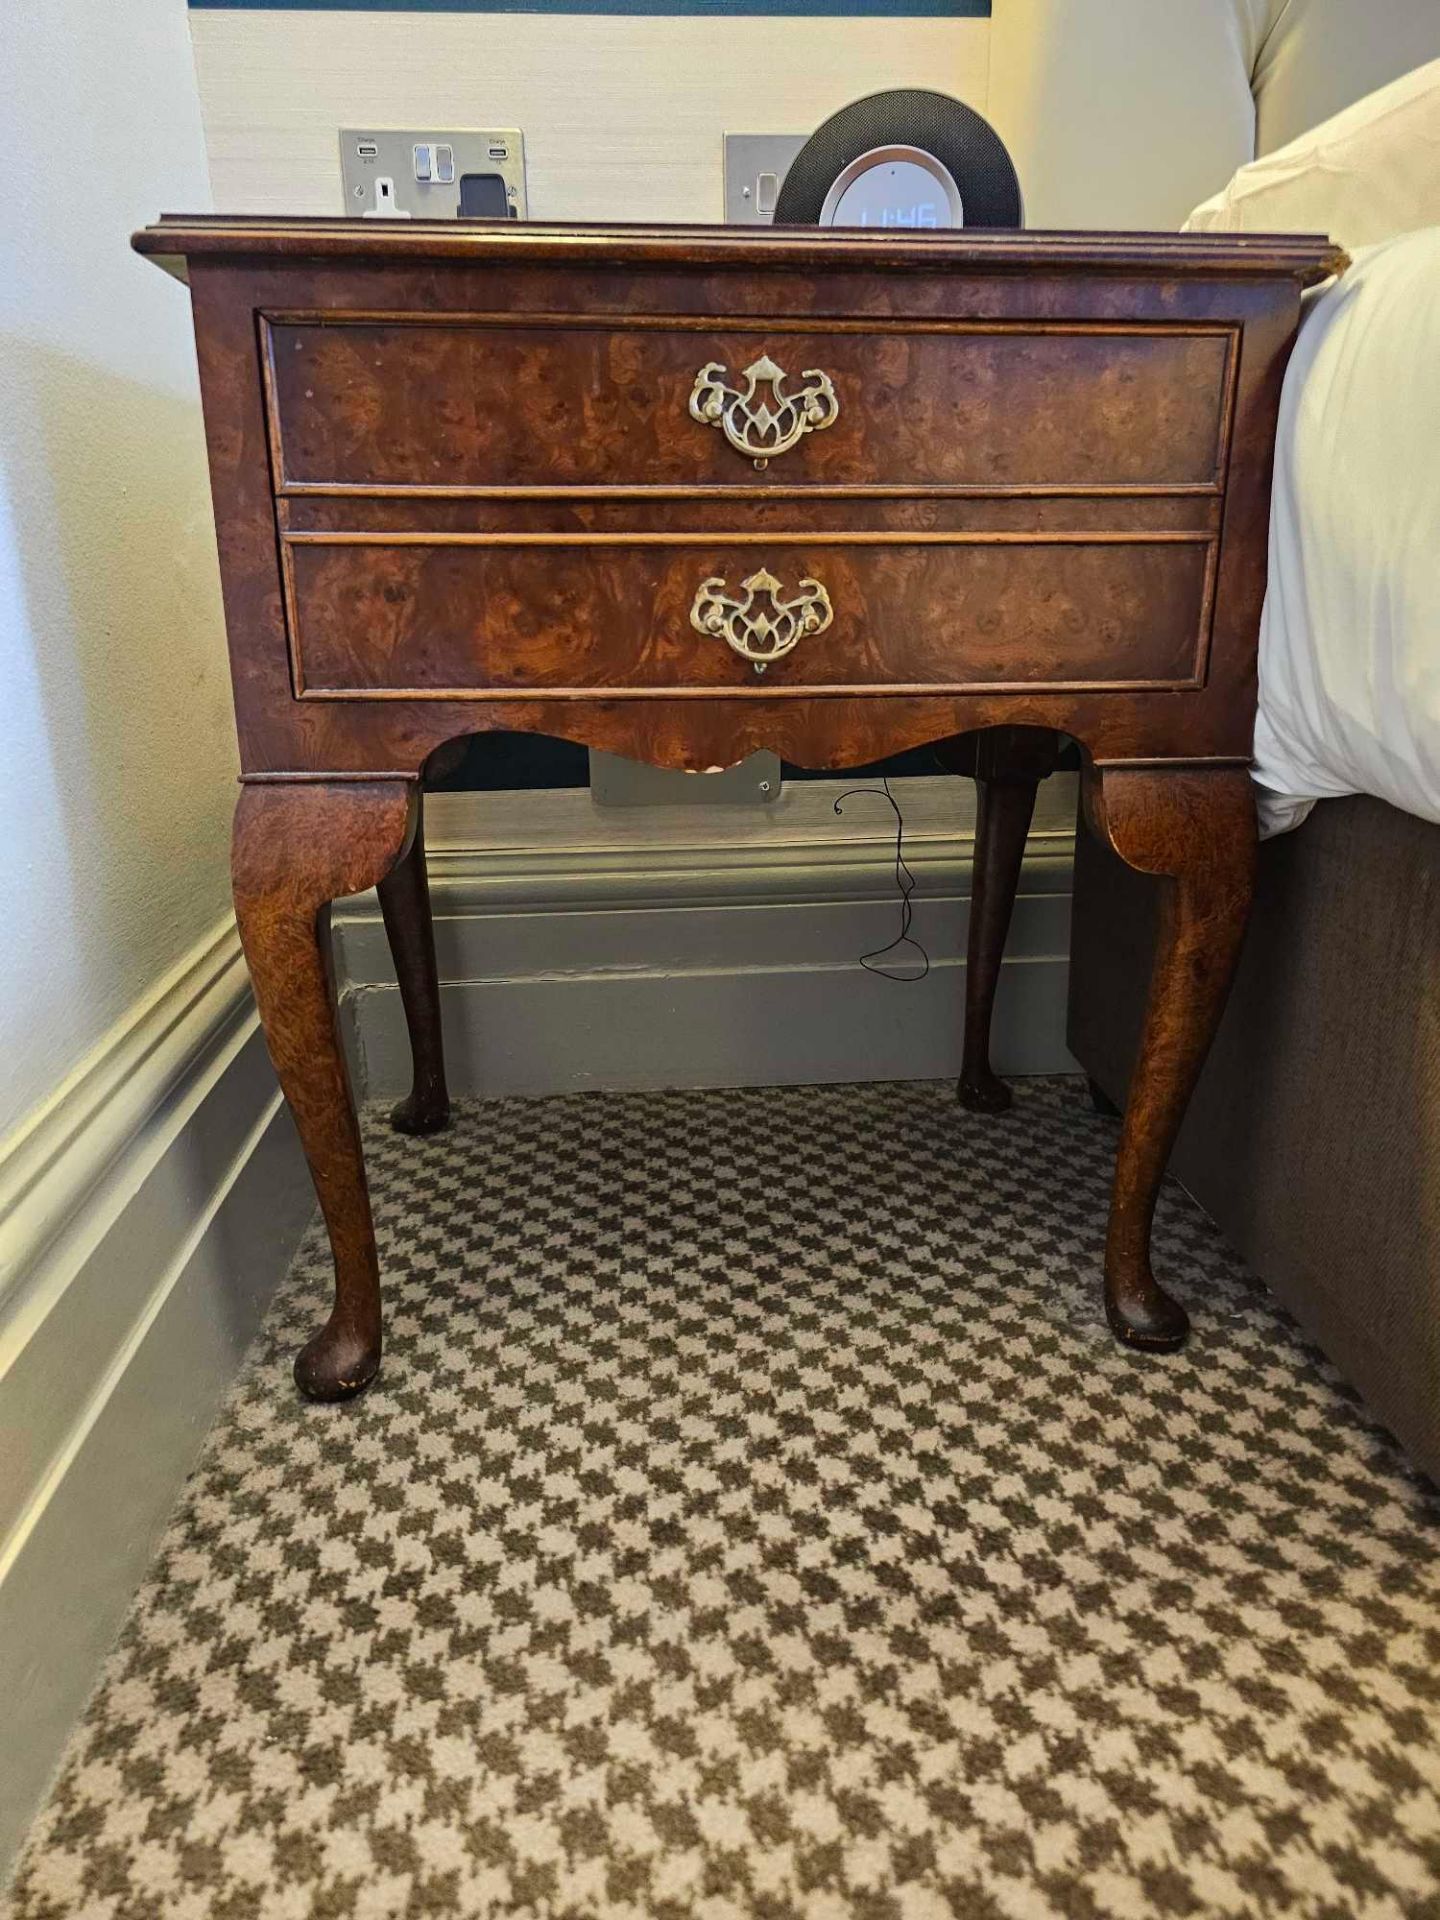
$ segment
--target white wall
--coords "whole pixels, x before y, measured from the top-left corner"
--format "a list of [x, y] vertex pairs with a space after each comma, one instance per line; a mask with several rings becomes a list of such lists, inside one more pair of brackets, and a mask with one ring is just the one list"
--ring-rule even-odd
[[1222, 186], [1238, 166], [1253, 158], [1255, 111], [1249, 80], [1269, 9], [1285, 0], [994, 0], [991, 51], [990, 115], [1014, 157], [1023, 188], [1028, 223], [1036, 227], [1175, 230], [1194, 206]]
[[125, 1611], [185, 1475], [314, 1202], [262, 1043], [227, 896], [227, 839], [237, 771], [188, 304], [183, 288], [129, 251], [129, 233], [166, 206], [207, 204], [208, 184], [184, 0], [13, 0], [0, 6], [0, 117], [10, 169], [0, 206], [0, 1703], [0, 1878]]
[[0, 208], [0, 794], [0, 1137], [37, 1104], [227, 908], [226, 837], [235, 789], [233, 736], [187, 300], [181, 288], [129, 251], [128, 234], [163, 207], [209, 204], [203, 142], [183, 0], [47, 0], [0, 7], [0, 115], [11, 169]]
[[642, 17], [198, 10], [191, 17], [216, 207], [226, 211], [341, 212], [337, 133], [343, 124], [518, 125], [525, 135], [530, 216], [537, 219], [719, 220], [723, 211], [721, 155], [723, 132], [807, 132], [842, 104], [880, 88], [911, 85], [948, 90], [984, 111], [990, 23], [983, 19]]

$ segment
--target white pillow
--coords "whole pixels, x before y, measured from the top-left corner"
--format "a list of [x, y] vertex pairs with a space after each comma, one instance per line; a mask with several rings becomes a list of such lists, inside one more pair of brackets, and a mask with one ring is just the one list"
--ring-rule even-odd
[[1290, 143], [1240, 168], [1222, 191], [1195, 209], [1184, 224], [1186, 231], [1323, 232], [1348, 249], [1372, 243], [1415, 229], [1440, 224], [1440, 59], [1436, 59], [1374, 92]]

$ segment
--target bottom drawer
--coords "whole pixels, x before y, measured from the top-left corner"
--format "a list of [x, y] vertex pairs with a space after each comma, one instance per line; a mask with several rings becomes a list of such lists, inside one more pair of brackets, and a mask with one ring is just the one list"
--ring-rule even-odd
[[287, 604], [297, 694], [303, 697], [502, 697], [586, 692], [636, 696], [678, 692], [966, 691], [1004, 688], [1194, 687], [1203, 681], [1215, 543], [1202, 533], [748, 540], [666, 537], [289, 535], [284, 544]]

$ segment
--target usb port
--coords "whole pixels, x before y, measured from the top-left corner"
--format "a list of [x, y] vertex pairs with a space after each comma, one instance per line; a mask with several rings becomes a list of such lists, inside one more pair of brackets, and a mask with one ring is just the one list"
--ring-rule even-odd
[[378, 143], [371, 141], [359, 141], [356, 149], [358, 156], [365, 159], [374, 159], [378, 157]]
[[504, 144], [488, 146], [488, 156], [494, 160], [504, 160], [508, 155], [508, 149]]

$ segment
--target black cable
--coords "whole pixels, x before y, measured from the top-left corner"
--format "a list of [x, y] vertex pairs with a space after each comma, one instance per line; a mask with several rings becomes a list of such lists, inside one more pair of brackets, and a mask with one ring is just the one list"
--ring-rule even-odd
[[[899, 932], [894, 940], [883, 947], [860, 957], [859, 964], [868, 971], [897, 982], [905, 983], [923, 980], [931, 969], [927, 950], [911, 933], [913, 918], [912, 896], [917, 883], [903, 857], [903, 814], [889, 786], [888, 776], [881, 775], [881, 787], [861, 787], [848, 790], [834, 801], [836, 816], [843, 816], [843, 804], [852, 798], [869, 795], [885, 798], [894, 812], [896, 822], [895, 877], [901, 903]], [[900, 972], [875, 963], [905, 947], [911, 947], [920, 957], [919, 971]]]

